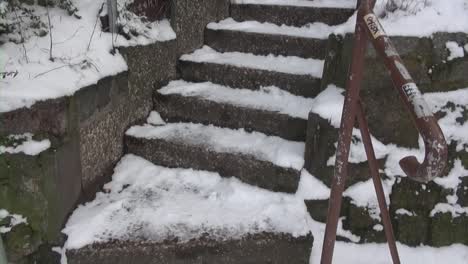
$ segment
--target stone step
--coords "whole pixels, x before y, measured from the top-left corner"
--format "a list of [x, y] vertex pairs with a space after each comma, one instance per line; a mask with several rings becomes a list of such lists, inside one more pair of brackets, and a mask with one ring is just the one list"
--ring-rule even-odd
[[315, 1], [296, 1], [297, 5], [294, 5], [293, 1], [285, 1], [284, 5], [279, 5], [277, 0], [272, 4], [263, 4], [259, 3], [245, 4], [231, 4], [231, 16], [238, 21], [247, 21], [252, 20], [262, 22], [268, 22], [280, 25], [303, 26], [312, 23], [319, 22], [331, 25], [336, 25], [344, 23], [351, 17], [355, 10], [354, 8], [322, 7], [318, 7], [308, 4], [303, 4], [307, 2], [311, 3]]
[[325, 59], [328, 35], [333, 32], [332, 28], [323, 24], [315, 24], [314, 26], [304, 27], [279, 26], [271, 23], [260, 23], [256, 21], [250, 21], [238, 22], [230, 18], [216, 23], [209, 23], [205, 32], [205, 43], [218, 51], [225, 52], [234, 52], [234, 51], [264, 55], [273, 54], [287, 56], [297, 56], [307, 58]]
[[157, 126], [148, 124], [132, 127], [127, 131], [125, 140], [127, 152], [138, 155], [159, 165], [170, 167], [190, 168], [217, 172], [221, 175], [227, 177], [236, 177], [246, 183], [273, 191], [291, 193], [296, 192], [300, 178], [300, 174], [304, 161], [304, 143], [291, 141], [257, 132], [249, 133], [242, 129], [236, 130], [190, 123], [171, 123]]
[[186, 169], [173, 169], [157, 166], [139, 156], [125, 155], [114, 170], [113, 180], [104, 187], [104, 192], [97, 195], [95, 200], [80, 206], [72, 214], [63, 231], [68, 236], [64, 246], [69, 264], [83, 264], [98, 263], [105, 264], [202, 263], [295, 263], [299, 264], [308, 263], [313, 242], [313, 238], [310, 232], [310, 219], [303, 201], [287, 194], [270, 192], [246, 185], [233, 178], [222, 178], [216, 173]]
[[311, 59], [306, 59], [293, 56], [272, 56], [274, 55], [262, 56], [237, 52], [230, 52], [220, 53], [205, 45], [202, 49], [197, 50], [191, 54], [183, 55], [179, 62], [179, 69], [183, 79], [190, 81], [199, 82], [208, 81], [232, 87], [241, 87], [249, 89], [256, 89], [267, 86], [275, 86], [297, 95], [308, 97], [312, 97], [319, 93], [320, 87], [320, 80], [323, 70], [323, 60]]
[[207, 124], [236, 129], [243, 128], [248, 131], [256, 131], [294, 141], [305, 141], [308, 113], [313, 104], [313, 99], [293, 95], [276, 87], [269, 87], [254, 91], [247, 89], [236, 89], [207, 82], [203, 83], [193, 83], [182, 81], [173, 81], [155, 93], [154, 98], [155, 110], [160, 113], [166, 121], [175, 122], [190, 122]]

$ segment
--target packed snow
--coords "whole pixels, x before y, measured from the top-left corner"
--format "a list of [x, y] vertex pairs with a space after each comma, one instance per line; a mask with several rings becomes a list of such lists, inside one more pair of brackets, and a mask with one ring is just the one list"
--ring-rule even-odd
[[231, 0], [231, 3], [238, 4], [248, 4], [271, 5], [279, 5], [292, 6], [315, 7], [322, 7], [343, 8], [356, 8], [356, 0], [312, 0], [314, 1], [306, 0]]
[[196, 97], [211, 101], [264, 110], [273, 111], [299, 118], [307, 119], [309, 111], [314, 104], [314, 99], [294, 95], [275, 86], [263, 87], [258, 90], [242, 89], [234, 89], [230, 87], [214, 84], [210, 82], [196, 83], [192, 83], [181, 80], [169, 82], [171, 83], [157, 91], [162, 95], [177, 94], [188, 97]]
[[11, 141], [11, 144], [8, 144], [5, 146], [0, 145], [0, 155], [5, 153], [14, 154], [23, 153], [31, 156], [35, 156], [46, 150], [50, 148], [51, 144], [50, 140], [46, 139], [38, 141], [33, 139], [33, 134], [29, 133], [27, 133], [20, 135], [10, 135], [7, 137], [8, 141]]
[[160, 114], [159, 113], [155, 111], [151, 111], [149, 117], [147, 119], [147, 123], [153, 125], [165, 125], [166, 123], [162, 118]]
[[154, 126], [147, 124], [140, 126], [134, 126], [127, 130], [126, 134], [134, 137], [152, 139], [161, 139], [195, 145], [201, 145], [206, 148], [219, 152], [240, 153], [252, 155], [258, 159], [271, 162], [276, 165], [284, 167], [288, 167], [300, 170], [305, 162], [303, 156], [305, 145], [303, 142], [298, 142], [290, 141], [274, 136], [268, 136], [262, 133], [256, 132], [249, 133], [242, 129], [237, 130], [217, 127], [211, 125], [207, 126], [199, 124], [187, 123], [172, 123], [160, 126]]
[[241, 67], [286, 73], [300, 75], [310, 75], [317, 78], [321, 78], [323, 70], [324, 61], [315, 59], [307, 59], [294, 56], [275, 56], [271, 54], [266, 56], [250, 54], [251, 53], [231, 52], [226, 52], [222, 53], [217, 51], [206, 45], [190, 54], [186, 54], [181, 57], [181, 60], [203, 63], [225, 64], [234, 66]]
[[17, 214], [12, 214], [6, 210], [4, 209], [0, 209], [0, 222], [4, 222], [4, 218], [9, 220], [8, 224], [4, 226], [0, 225], [0, 234], [4, 234], [9, 232], [16, 226], [22, 224], [28, 224], [27, 219], [21, 215]]
[[[66, 249], [78, 249], [94, 243], [103, 243], [114, 239], [123, 240], [135, 240], [160, 241], [166, 238], [179, 238], [180, 243], [200, 236], [206, 232], [214, 238], [239, 237], [247, 233], [270, 232], [286, 232], [296, 236], [307, 234], [310, 230], [314, 236], [314, 245], [309, 263], [319, 263], [322, 248], [325, 225], [310, 218], [302, 199], [314, 198], [323, 199], [330, 190], [313, 176], [303, 171], [298, 191], [295, 195], [267, 191], [241, 182], [234, 178], [222, 178], [217, 173], [187, 169], [170, 169], [154, 165], [143, 159], [133, 155], [126, 155], [117, 166], [111, 182], [106, 185], [103, 193], [98, 193], [95, 200], [78, 207], [70, 218], [63, 231], [69, 237], [63, 249], [58, 248], [54, 249], [62, 255], [62, 263], [66, 263]], [[462, 245], [434, 248], [425, 246], [411, 247], [397, 243], [402, 263], [445, 263], [464, 264], [468, 255], [468, 247]], [[337, 241], [335, 247], [334, 264], [392, 263], [386, 244], [356, 244]], [[340, 220], [337, 234], [356, 242], [358, 237], [343, 229]]]
[[101, 243], [116, 239], [121, 240], [144, 240], [158, 242], [168, 239], [178, 238], [180, 244], [208, 233], [213, 238], [222, 240], [226, 238], [240, 238], [245, 235], [264, 232], [287, 233], [297, 236], [308, 234], [311, 219], [302, 200], [292, 195], [270, 192], [245, 184], [234, 178], [222, 178], [216, 173], [186, 169], [171, 169], [158, 166], [134, 155], [126, 155], [120, 162], [115, 169], [112, 181], [104, 186], [105, 193], [98, 193], [94, 201], [78, 207], [70, 218], [63, 231], [68, 237], [65, 247], [69, 249], [77, 249], [93, 243]]
[[446, 43], [446, 47], [450, 53], [447, 59], [449, 61], [450, 61], [457, 58], [463, 58], [464, 56], [464, 50], [463, 46], [460, 46], [457, 42], [451, 41], [450, 41]]
[[332, 26], [319, 22], [311, 23], [301, 27], [297, 27], [284, 25], [278, 25], [266, 22], [262, 23], [257, 21], [246, 21], [238, 22], [231, 18], [228, 18], [219, 22], [213, 22], [208, 24], [207, 28], [214, 30], [222, 30], [241, 31], [248, 32], [265, 34], [282, 35], [299, 37], [321, 39], [328, 39], [329, 35], [336, 32], [345, 31], [344, 25]]
[[[101, 0], [73, 0], [82, 19], [67, 15], [65, 10], [57, 8], [50, 8], [50, 16], [52, 28], [52, 62], [49, 57], [50, 45], [50, 33], [42, 37], [33, 35], [22, 44], [7, 42], [0, 47], [0, 52], [4, 57], [0, 62], [0, 69], [5, 72], [11, 72], [15, 73], [0, 80], [0, 112], [6, 112], [25, 107], [31, 107], [35, 102], [50, 99], [73, 95], [79, 89], [96, 83], [104, 77], [114, 75], [127, 70], [127, 65], [124, 59], [114, 47], [118, 46], [139, 45], [168, 40], [175, 38], [175, 34], [167, 20], [153, 23], [149, 26], [145, 36], [136, 37], [128, 40], [121, 36], [114, 36], [110, 33], [102, 32], [98, 17], [99, 8], [107, 1]], [[45, 7], [34, 6], [34, 14], [39, 17], [47, 24]], [[16, 21], [13, 15], [10, 14], [12, 21]], [[22, 29], [27, 31], [32, 29]]]
[[[407, 10], [402, 9], [390, 10], [386, 7], [388, 0], [377, 0], [374, 10], [387, 34], [393, 36], [406, 36], [429, 37], [438, 32], [451, 32], [449, 33], [463, 32], [468, 33], [468, 0], [450, 0], [449, 5], [446, 0], [414, 1]], [[336, 1], [280, 0], [232, 0], [234, 3], [243, 4], [286, 5], [293, 6], [338, 7], [355, 8], [357, 1], [348, 0]], [[307, 29], [318, 29], [319, 35], [328, 32], [343, 35], [354, 31], [356, 17], [354, 14], [346, 23], [337, 26], [329, 27], [320, 23], [312, 23], [301, 28], [294, 29], [292, 34], [302, 34], [306, 37], [312, 34]], [[265, 25], [259, 26], [259, 23], [250, 22], [238, 26], [243, 27], [243, 30], [263, 30], [269, 33], [284, 31], [279, 27], [273, 27], [269, 25]], [[245, 28], [250, 26], [252, 29]]]

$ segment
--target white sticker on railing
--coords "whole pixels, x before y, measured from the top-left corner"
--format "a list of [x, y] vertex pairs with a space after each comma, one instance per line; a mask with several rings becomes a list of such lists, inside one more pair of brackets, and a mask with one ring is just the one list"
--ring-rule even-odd
[[399, 61], [398, 60], [394, 60], [395, 65], [399, 72], [402, 77], [406, 80], [410, 80], [412, 79], [411, 76], [404, 65]]
[[432, 116], [433, 114], [430, 108], [427, 104], [418, 88], [417, 87], [415, 83], [408, 83], [404, 85], [403, 84], [402, 88], [408, 98], [408, 101], [413, 105], [416, 116], [419, 118]]
[[365, 16], [364, 15], [364, 20], [371, 33], [375, 39], [376, 39], [381, 36], [385, 36], [386, 35], [384, 31], [375, 14], [369, 14]]

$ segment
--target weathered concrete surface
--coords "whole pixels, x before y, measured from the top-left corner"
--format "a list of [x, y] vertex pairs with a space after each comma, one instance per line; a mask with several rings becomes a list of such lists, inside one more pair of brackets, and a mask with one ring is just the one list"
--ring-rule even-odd
[[432, 240], [432, 245], [437, 247], [448, 246], [457, 243], [468, 245], [468, 215], [465, 214], [460, 216], [453, 217], [451, 213], [437, 213], [432, 219], [432, 223], [430, 233]]
[[123, 154], [123, 143], [124, 133], [128, 127], [144, 119], [152, 108], [153, 104], [151, 98], [154, 87], [167, 82], [176, 77], [176, 56], [175, 41], [166, 41], [144, 46], [122, 48], [121, 52], [126, 60], [129, 68], [128, 74], [116, 76], [111, 79], [102, 79], [97, 86], [80, 90], [77, 99], [81, 115], [80, 120], [80, 142], [83, 177], [83, 188], [87, 196], [92, 196], [104, 182], [109, 179], [105, 176], [110, 176], [113, 168]]
[[262, 233], [263, 234], [247, 235], [240, 239], [229, 239], [222, 241], [218, 241], [207, 238], [195, 239], [184, 243], [180, 243], [176, 240], [159, 243], [143, 242], [132, 242], [116, 241], [103, 244], [97, 244], [80, 249], [67, 252], [68, 260], [68, 264], [88, 264], [92, 263], [109, 264], [151, 264], [155, 263], [168, 264], [196, 263], [205, 264], [213, 264], [224, 263], [228, 264], [241, 263], [250, 263], [281, 264], [285, 263], [304, 264], [309, 262], [310, 252], [313, 242], [313, 238], [311, 234], [295, 238], [288, 234], [284, 234]]
[[330, 25], [337, 25], [346, 22], [350, 16], [354, 13], [355, 9], [329, 8], [319, 8], [295, 6], [275, 5], [240, 4], [231, 4], [231, 16], [237, 21], [246, 21], [253, 20], [261, 22], [268, 22], [280, 25], [284, 24], [296, 26], [303, 26], [309, 23], [320, 22]]
[[[366, 56], [364, 76], [361, 93], [371, 132], [374, 136], [385, 144], [392, 143], [408, 147], [417, 147], [418, 134], [405, 107], [401, 101], [398, 93], [394, 87], [391, 79], [381, 60], [377, 55], [373, 47], [369, 44]], [[431, 92], [446, 91], [468, 87], [468, 78], [466, 74], [468, 70], [468, 58], [458, 59], [448, 62], [444, 62], [449, 54], [445, 47], [447, 41], [456, 41], [461, 45], [468, 43], [466, 34], [452, 33], [436, 33], [432, 38], [404, 37], [392, 36], [391, 39], [404, 62], [409, 72], [422, 92]], [[352, 35], [348, 34], [341, 45], [342, 50], [336, 52], [341, 54], [341, 76], [346, 72], [351, 59], [350, 57], [352, 46]], [[344, 85], [343, 78], [337, 78], [340, 85]], [[386, 109], [383, 112], [377, 109]]]
[[70, 135], [62, 141], [51, 139], [53, 143], [52, 148], [36, 156], [29, 156], [22, 154], [0, 154], [0, 208], [7, 209], [10, 213], [20, 214], [27, 217], [28, 224], [14, 227], [11, 232], [7, 233], [4, 238], [9, 260], [13, 263], [31, 263], [26, 256], [31, 255], [37, 251], [42, 244], [46, 243], [59, 245], [60, 241], [60, 231], [70, 211], [74, 208], [81, 193], [81, 179], [78, 138], [78, 134]]
[[171, 24], [177, 35], [177, 57], [183, 54], [188, 53], [202, 46], [204, 42], [203, 33], [207, 24], [211, 22], [221, 20], [229, 16], [229, 0], [205, 0], [201, 1], [185, 0], [171, 0]]
[[288, 140], [305, 141], [305, 136], [307, 120], [293, 117], [274, 111], [261, 110], [227, 103], [220, 103], [197, 97], [188, 97], [174, 94], [172, 95], [162, 95], [155, 92], [154, 99], [155, 110], [158, 111], [165, 120], [171, 122], [188, 122], [201, 123], [206, 125], [211, 124], [217, 126], [235, 129], [243, 128], [247, 131], [257, 131], [270, 135], [279, 136]]
[[292, 193], [296, 192], [300, 178], [300, 172], [294, 169], [281, 167], [275, 165], [271, 162], [260, 160], [253, 156], [239, 153], [216, 152], [207, 148], [202, 144], [196, 145], [185, 142], [157, 139], [148, 139], [126, 136], [125, 140], [128, 153], [131, 153], [142, 157], [158, 165], [169, 167], [192, 168], [196, 170], [204, 170], [218, 172], [221, 176], [230, 177], [234, 176], [246, 183], [273, 191]]
[[255, 33], [251, 32], [227, 30], [219, 30], [205, 29], [205, 44], [221, 52], [238, 52], [251, 53], [259, 55], [266, 55], [271, 54], [287, 56], [296, 56], [306, 58], [311, 58], [322, 59], [325, 57], [327, 41], [326, 39], [318, 39], [284, 35]]
[[66, 132], [68, 124], [67, 114], [69, 102], [66, 98], [57, 98], [35, 103], [31, 108], [23, 108], [4, 113], [0, 113], [0, 134], [8, 135], [9, 134], [21, 134], [26, 131], [34, 134], [41, 133], [47, 133], [56, 136], [63, 136]]
[[291, 93], [307, 97], [313, 97], [320, 92], [320, 79], [307, 75], [299, 75], [263, 70], [239, 67], [224, 64], [204, 63], [200, 63], [189, 61], [179, 61], [179, 69], [184, 80], [196, 82], [207, 81], [236, 88], [244, 88], [253, 90], [268, 86], [276, 86]]

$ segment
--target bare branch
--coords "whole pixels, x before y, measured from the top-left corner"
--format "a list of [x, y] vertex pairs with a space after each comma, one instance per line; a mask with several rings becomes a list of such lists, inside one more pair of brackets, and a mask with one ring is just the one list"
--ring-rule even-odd
[[46, 8], [48, 20], [49, 33], [50, 41], [49, 55], [49, 59], [50, 61], [54, 61], [52, 53], [53, 49], [53, 40], [52, 29], [50, 16], [49, 7], [49, 3], [47, 0], [46, 4]]

